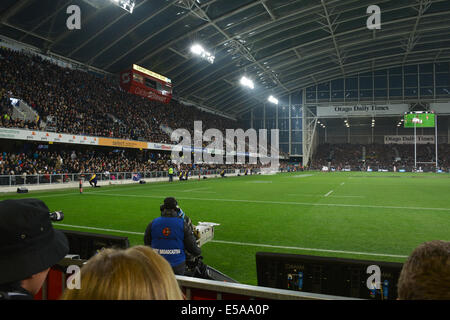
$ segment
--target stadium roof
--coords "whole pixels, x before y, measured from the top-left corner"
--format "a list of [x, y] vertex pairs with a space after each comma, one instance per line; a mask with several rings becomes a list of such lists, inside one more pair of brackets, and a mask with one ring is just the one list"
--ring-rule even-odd
[[[0, 34], [19, 41], [112, 73], [117, 73], [128, 68], [134, 63], [171, 78], [178, 96], [201, 105], [211, 107], [230, 115], [238, 115], [265, 101], [270, 94], [280, 98], [310, 85], [359, 73], [406, 64], [450, 60], [450, 0], [378, 0], [315, 0], [137, 0], [132, 15], [116, 6], [109, 0], [1, 0], [0, 5]], [[67, 6], [77, 4], [81, 9], [81, 30], [67, 30]], [[374, 4], [381, 8], [381, 30], [367, 29], [367, 8]], [[200, 43], [216, 57], [213, 65], [189, 53], [192, 43]], [[250, 91], [240, 86], [239, 80], [245, 74], [255, 80], [255, 90]]]

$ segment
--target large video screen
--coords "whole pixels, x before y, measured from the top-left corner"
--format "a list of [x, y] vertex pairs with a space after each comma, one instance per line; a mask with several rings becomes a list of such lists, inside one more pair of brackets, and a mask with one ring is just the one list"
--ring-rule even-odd
[[424, 128], [435, 127], [435, 114], [433, 113], [406, 113], [404, 119], [404, 127], [407, 128]]

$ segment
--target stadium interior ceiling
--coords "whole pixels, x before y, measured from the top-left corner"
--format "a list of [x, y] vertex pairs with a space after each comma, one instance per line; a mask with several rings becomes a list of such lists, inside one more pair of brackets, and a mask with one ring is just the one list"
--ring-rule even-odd
[[[132, 14], [120, 9], [109, 0], [1, 0], [0, 5], [0, 35], [36, 47], [44, 53], [52, 53], [116, 75], [134, 63], [169, 77], [174, 85], [175, 97], [236, 117], [255, 107], [267, 102], [267, 97], [271, 94], [283, 101], [284, 97], [312, 85], [365, 72], [409, 64], [431, 63], [450, 60], [450, 0], [416, 0], [376, 1], [381, 10], [382, 28], [378, 30], [367, 30], [367, 8], [375, 3], [371, 0], [152, 0], [137, 0]], [[81, 30], [70, 30], [66, 27], [67, 7], [72, 4], [79, 5], [82, 15]], [[189, 48], [198, 42], [215, 56], [215, 63], [211, 64], [192, 55]], [[239, 81], [244, 74], [254, 79], [256, 88], [251, 91], [240, 86]]]

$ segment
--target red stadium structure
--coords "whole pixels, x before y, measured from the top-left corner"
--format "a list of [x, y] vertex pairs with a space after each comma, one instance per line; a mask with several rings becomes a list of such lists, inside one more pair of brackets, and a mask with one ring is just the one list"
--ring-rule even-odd
[[171, 100], [172, 96], [172, 85], [171, 80], [166, 77], [134, 64], [130, 70], [123, 71], [120, 76], [120, 85], [122, 89], [130, 93], [137, 95], [156, 101], [168, 104]]

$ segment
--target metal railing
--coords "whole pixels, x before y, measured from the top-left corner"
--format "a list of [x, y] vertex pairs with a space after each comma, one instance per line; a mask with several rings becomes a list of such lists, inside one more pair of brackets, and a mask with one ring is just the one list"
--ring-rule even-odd
[[[38, 174], [4, 175], [0, 175], [0, 186], [19, 186], [30, 185], [53, 184], [62, 184], [83, 181], [88, 181], [94, 173], [60, 173], [56, 174]], [[113, 172], [95, 173], [98, 181], [103, 181], [118, 182], [128, 180], [132, 180], [134, 176], [138, 175], [141, 179], [164, 178], [168, 178], [168, 171], [147, 171], [145, 172]], [[203, 169], [205, 170], [195, 170], [189, 171], [189, 178], [198, 178], [199, 174], [202, 176], [217, 175], [223, 170], [219, 169], [209, 170]], [[226, 169], [225, 174], [234, 174], [237, 169]], [[178, 177], [179, 172], [175, 172], [174, 179]], [[244, 170], [240, 170], [240, 173], [244, 173]]]

